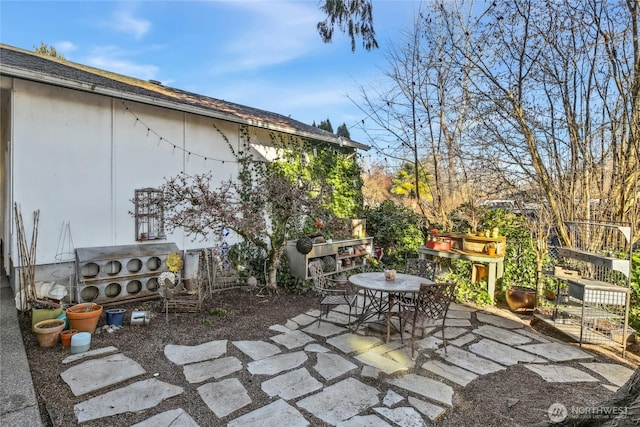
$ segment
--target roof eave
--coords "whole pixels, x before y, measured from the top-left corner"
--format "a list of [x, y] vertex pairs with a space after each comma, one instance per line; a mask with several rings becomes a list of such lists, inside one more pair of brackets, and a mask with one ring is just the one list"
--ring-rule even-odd
[[367, 151], [371, 147], [345, 138], [319, 135], [284, 126], [276, 126], [271, 123], [249, 119], [242, 119], [232, 115], [208, 109], [171, 101], [159, 99], [143, 95], [119, 91], [73, 80], [58, 77], [0, 63], [0, 74], [72, 89], [111, 97], [170, 109], [218, 119], [231, 122], [298, 136], [304, 138], [328, 142], [333, 144]]

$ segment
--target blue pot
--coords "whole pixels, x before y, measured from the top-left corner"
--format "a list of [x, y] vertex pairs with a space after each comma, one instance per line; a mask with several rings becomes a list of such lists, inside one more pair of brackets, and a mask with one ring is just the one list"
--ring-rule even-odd
[[106, 312], [106, 317], [107, 325], [122, 326], [125, 318], [126, 313], [126, 309], [107, 309]]

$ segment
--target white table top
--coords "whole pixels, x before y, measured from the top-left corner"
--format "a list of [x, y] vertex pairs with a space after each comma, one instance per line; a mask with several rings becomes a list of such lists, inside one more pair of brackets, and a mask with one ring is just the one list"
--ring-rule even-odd
[[391, 292], [418, 292], [421, 284], [434, 284], [433, 281], [422, 277], [413, 275], [397, 273], [395, 281], [387, 281], [384, 276], [383, 272], [356, 273], [348, 278], [349, 282], [358, 287], [376, 291]]

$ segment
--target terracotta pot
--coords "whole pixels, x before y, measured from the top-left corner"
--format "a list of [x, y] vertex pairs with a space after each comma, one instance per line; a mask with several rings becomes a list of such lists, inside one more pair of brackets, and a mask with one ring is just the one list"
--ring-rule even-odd
[[88, 332], [92, 334], [96, 327], [100, 317], [103, 311], [103, 307], [101, 305], [93, 303], [82, 303], [67, 308], [66, 313], [69, 323], [69, 329], [76, 329], [80, 332]]
[[61, 343], [64, 348], [69, 348], [71, 344], [71, 342], [72, 336], [79, 332], [77, 329], [68, 329], [70, 330], [65, 330], [60, 333], [60, 337]]
[[536, 290], [532, 288], [523, 287], [519, 286], [508, 287], [506, 295], [506, 300], [509, 306], [512, 311], [525, 310], [532, 310], [535, 308], [536, 298]]
[[60, 319], [49, 319], [38, 322], [34, 325], [33, 330], [37, 337], [40, 347], [52, 347], [57, 344], [61, 333], [65, 326], [65, 321]]
[[32, 321], [32, 330], [36, 323], [40, 322], [44, 320], [54, 319], [63, 313], [63, 309], [61, 305], [60, 307], [51, 309], [39, 309], [33, 308], [31, 309]]
[[492, 256], [496, 255], [496, 248], [487, 248], [487, 254], [491, 256]]

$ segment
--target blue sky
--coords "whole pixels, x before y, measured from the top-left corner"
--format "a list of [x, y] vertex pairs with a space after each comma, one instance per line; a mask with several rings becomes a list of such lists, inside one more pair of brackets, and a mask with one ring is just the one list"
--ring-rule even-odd
[[410, 26], [415, 11], [420, 5], [418, 1], [374, 1], [375, 27], [380, 49], [369, 53], [360, 48], [352, 54], [349, 39], [337, 32], [332, 44], [323, 44], [316, 30], [316, 24], [323, 19], [318, 0], [280, 1], [40, 1], [10, 1], [0, 0], [0, 42], [32, 51], [41, 42], [54, 47], [69, 60], [138, 78], [159, 80], [165, 85], [286, 115], [309, 124], [329, 118], [335, 130], [342, 122], [346, 123], [354, 140], [367, 143], [365, 135], [360, 128], [365, 117], [347, 96], [358, 98], [357, 87], [381, 78], [381, 70], [386, 64], [385, 55], [393, 42], [397, 43], [402, 30]]

